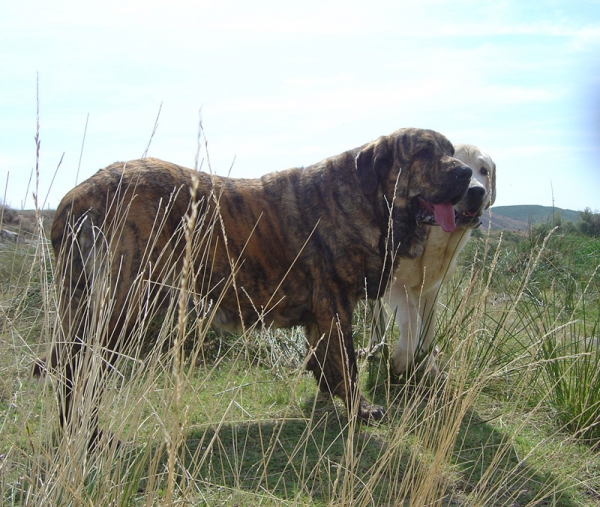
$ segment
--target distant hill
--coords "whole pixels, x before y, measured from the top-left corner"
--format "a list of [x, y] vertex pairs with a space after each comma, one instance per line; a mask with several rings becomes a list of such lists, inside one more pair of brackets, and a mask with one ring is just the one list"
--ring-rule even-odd
[[560, 213], [561, 220], [576, 222], [579, 218], [579, 211], [570, 210], [538, 205], [517, 205], [513, 206], [495, 206], [482, 217], [484, 227], [487, 228], [491, 215], [492, 229], [520, 231], [526, 231], [530, 225], [547, 222], [552, 219], [553, 213]]

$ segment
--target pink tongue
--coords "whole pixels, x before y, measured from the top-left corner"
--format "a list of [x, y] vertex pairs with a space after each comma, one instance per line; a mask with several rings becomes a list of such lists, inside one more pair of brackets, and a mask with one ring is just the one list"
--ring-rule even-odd
[[452, 232], [456, 229], [454, 210], [453, 205], [449, 201], [448, 202], [433, 205], [434, 209], [434, 214], [435, 220], [442, 228], [446, 232]]

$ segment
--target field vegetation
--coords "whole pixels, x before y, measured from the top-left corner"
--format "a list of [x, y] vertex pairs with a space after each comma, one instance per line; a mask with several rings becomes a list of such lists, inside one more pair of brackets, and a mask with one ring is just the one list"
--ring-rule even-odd
[[[588, 225], [541, 224], [525, 234], [478, 230], [461, 255], [459, 270], [443, 288], [436, 335], [444, 377], [432, 382], [415, 375], [401, 379], [390, 374], [386, 346], [373, 357], [359, 359], [361, 383], [372, 399], [389, 407], [384, 423], [368, 426], [349, 421], [342, 403], [318, 396], [315, 380], [305, 372], [305, 345], [302, 331], [250, 330], [242, 335], [216, 335], [210, 328], [210, 315], [182, 314], [179, 300], [164, 312], [151, 312], [136, 332], [135, 345], [124, 352], [109, 376], [100, 409], [100, 423], [113, 437], [102, 440], [94, 451], [88, 451], [86, 428], [65, 434], [59, 430], [55, 389], [61, 379], [55, 374], [32, 378], [32, 364], [60, 335], [57, 321], [53, 255], [46, 235], [52, 212], [29, 212], [30, 221], [18, 219], [24, 213], [5, 209], [2, 227], [17, 231], [25, 240], [0, 242], [0, 502], [4, 505], [88, 505], [441, 506], [594, 506], [600, 504], [600, 272], [600, 239]], [[370, 305], [361, 303], [355, 315], [356, 347], [368, 344], [371, 327]], [[92, 410], [84, 395], [78, 402], [80, 419], [89, 418]], [[390, 325], [386, 338], [393, 347], [398, 331]], [[581, 219], [593, 223], [598, 216], [590, 212]]]

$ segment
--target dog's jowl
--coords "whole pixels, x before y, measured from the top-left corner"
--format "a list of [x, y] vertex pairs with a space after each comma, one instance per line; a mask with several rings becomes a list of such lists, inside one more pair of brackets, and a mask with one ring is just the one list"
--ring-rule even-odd
[[[321, 390], [342, 398], [351, 416], [366, 420], [383, 418], [384, 408], [370, 404], [359, 392], [351, 326], [352, 313], [359, 299], [381, 297], [400, 258], [420, 256], [428, 226], [436, 220], [449, 230], [455, 227], [453, 207], [468, 190], [472, 170], [453, 157], [454, 148], [444, 136], [430, 130], [402, 129], [367, 144], [301, 169], [295, 168], [269, 174], [257, 179], [234, 179], [198, 172], [151, 158], [110, 165], [67, 193], [58, 207], [50, 236], [56, 256], [63, 338], [57, 341], [44, 367], [60, 372], [65, 381], [61, 394], [61, 420], [64, 425], [74, 416], [74, 386], [87, 362], [78, 359], [92, 340], [102, 345], [94, 349], [108, 365], [131, 339], [131, 331], [141, 323], [146, 302], [176, 297], [184, 262], [195, 293], [216, 310], [211, 315], [213, 327], [231, 331], [246, 330], [256, 324], [280, 327], [304, 326], [309, 350], [308, 368], [313, 372]], [[95, 334], [93, 324], [103, 319], [93, 313], [105, 312], [105, 332]], [[197, 215], [191, 226], [188, 218], [195, 207]], [[100, 272], [104, 275], [105, 283], [96, 283]], [[136, 284], [146, 290], [131, 291]], [[186, 254], [186, 241], [193, 243]]]

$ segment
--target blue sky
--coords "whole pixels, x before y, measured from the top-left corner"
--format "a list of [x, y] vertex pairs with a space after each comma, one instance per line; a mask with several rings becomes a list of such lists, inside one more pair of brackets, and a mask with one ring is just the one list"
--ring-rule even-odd
[[161, 103], [159, 124], [147, 154], [193, 168], [197, 152], [200, 111], [209, 153], [202, 140], [203, 169], [239, 177], [252, 177], [289, 167], [308, 165], [404, 127], [434, 128], [454, 142], [477, 144], [490, 153], [498, 165], [498, 205], [543, 204], [578, 210], [588, 207], [600, 211], [600, 0], [523, 0], [317, 1], [155, 1], [106, 0], [102, 2], [42, 1], [0, 2], [0, 185], [7, 186], [6, 201], [14, 207], [32, 208], [33, 180], [27, 194], [27, 185], [35, 165], [36, 80], [39, 75], [40, 139], [39, 203], [54, 207], [70, 188], [111, 162], [139, 158], [147, 147]]

